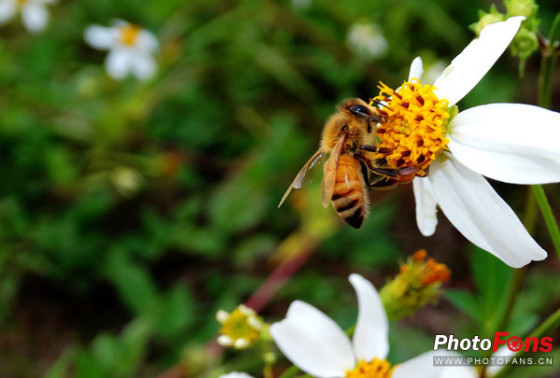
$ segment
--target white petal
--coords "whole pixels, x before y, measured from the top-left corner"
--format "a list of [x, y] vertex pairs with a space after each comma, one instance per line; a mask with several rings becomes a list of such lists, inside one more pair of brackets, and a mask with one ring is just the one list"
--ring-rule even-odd
[[429, 179], [420, 177], [415, 177], [413, 180], [413, 189], [416, 205], [416, 219], [419, 230], [425, 236], [430, 236], [434, 234], [438, 222], [437, 215], [437, 203], [434, 199]]
[[222, 375], [218, 378], [253, 378], [253, 377], [245, 373], [239, 372], [230, 372], [232, 373]]
[[155, 37], [152, 33], [145, 30], [141, 30], [138, 35], [135, 47], [147, 53], [151, 53], [155, 51], [159, 47], [159, 43]]
[[356, 357], [360, 360], [370, 361], [375, 357], [381, 359], [385, 359], [389, 351], [388, 332], [388, 319], [379, 294], [371, 283], [360, 275], [356, 274], [352, 274], [349, 279], [357, 294], [359, 306], [359, 312], [356, 327], [353, 338], [353, 344]]
[[155, 73], [156, 67], [155, 63], [151, 56], [143, 54], [135, 54], [136, 58], [133, 60], [131, 60], [131, 69], [136, 75], [140, 80], [147, 80], [151, 78]]
[[13, 17], [17, 10], [17, 6], [16, 5], [15, 0], [4, 0], [0, 1], [0, 23], [3, 23], [9, 20]]
[[105, 62], [106, 69], [108, 74], [115, 79], [119, 80], [124, 79], [131, 70], [134, 63], [135, 55], [126, 50], [112, 50], [108, 55]]
[[118, 28], [129, 24], [128, 22], [121, 19], [112, 19], [110, 24], [113, 28], [118, 29]]
[[510, 18], [506, 21], [488, 25], [481, 32], [479, 37], [471, 42], [451, 63], [437, 80], [434, 85], [438, 89], [434, 93], [441, 99], [447, 99], [450, 105], [454, 105], [468, 93], [482, 78], [502, 54], [508, 46], [517, 32], [524, 17], [518, 16]]
[[417, 57], [412, 61], [409, 73], [408, 81], [409, 81], [414, 78], [420, 80], [422, 79], [423, 71], [423, 65], [422, 61], [420, 57]]
[[434, 366], [434, 357], [452, 358], [457, 357], [461, 357], [459, 354], [446, 351], [431, 351], [422, 354], [414, 358], [396, 366], [392, 374], [392, 378], [408, 378], [412, 377], [417, 378], [475, 378], [479, 376], [473, 367], [467, 366]]
[[286, 318], [280, 322], [272, 324], [270, 328], [270, 333], [283, 354], [302, 370], [311, 375], [322, 377], [345, 377], [345, 371], [355, 368], [355, 361], [350, 340], [335, 322], [316, 308], [306, 303], [300, 301], [296, 301], [291, 304]]
[[84, 38], [87, 43], [91, 46], [96, 49], [102, 50], [106, 50], [114, 46], [119, 31], [112, 27], [104, 27], [96, 25], [93, 25], [86, 28], [84, 32]]
[[429, 177], [435, 199], [442, 210], [450, 221], [469, 241], [499, 258], [507, 264], [516, 268], [523, 266], [534, 260], [541, 260], [547, 257], [546, 252], [534, 241], [510, 207], [504, 202], [485, 179], [480, 175], [464, 166], [449, 155], [445, 154], [439, 157], [430, 167]]
[[43, 4], [32, 2], [28, 2], [23, 6], [21, 11], [22, 15], [23, 24], [29, 31], [33, 32], [37, 32], [43, 29], [46, 25], [49, 17], [48, 13], [46, 9]]
[[560, 149], [558, 145], [560, 138], [560, 113], [525, 104], [491, 104], [472, 108], [458, 114], [450, 123], [448, 137], [450, 141], [448, 148], [459, 161], [471, 169], [493, 179], [515, 184], [540, 184], [560, 181]]

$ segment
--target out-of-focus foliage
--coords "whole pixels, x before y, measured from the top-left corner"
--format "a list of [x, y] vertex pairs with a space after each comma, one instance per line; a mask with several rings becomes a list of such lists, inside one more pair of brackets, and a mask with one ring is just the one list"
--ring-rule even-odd
[[[473, 37], [467, 26], [476, 20], [478, 9], [488, 6], [482, 2], [356, 0], [351, 3], [325, 0], [261, 1], [87, 0], [52, 4], [49, 27], [37, 35], [27, 34], [18, 18], [3, 27], [0, 42], [0, 266], [0, 375], [19, 377], [151, 377], [178, 366], [192, 376], [223, 373], [230, 367], [259, 374], [260, 361], [228, 354], [221, 369], [222, 358], [210, 342], [219, 327], [213, 316], [219, 308], [230, 310], [250, 296], [283, 258], [275, 252], [281, 243], [300, 230], [314, 252], [309, 261], [262, 312], [272, 319], [281, 318], [290, 300], [298, 297], [322, 308], [347, 327], [355, 319], [353, 299], [345, 281], [348, 274], [358, 270], [380, 286], [398, 268], [395, 261], [424, 246], [454, 271], [455, 286], [474, 287], [464, 266], [469, 257], [463, 238], [442, 219], [435, 238], [423, 239], [415, 227], [413, 204], [408, 186], [372, 196], [371, 215], [359, 232], [340, 225], [333, 210], [313, 205], [298, 206], [297, 201], [320, 204], [319, 186], [300, 191], [279, 210], [277, 202], [299, 169], [316, 149], [324, 120], [344, 97], [374, 97], [378, 80], [397, 87], [407, 76], [409, 61], [421, 54], [427, 69], [447, 64]], [[103, 70], [104, 53], [85, 46], [82, 30], [90, 24], [108, 25], [113, 18], [122, 18], [150, 30], [159, 38], [158, 74], [146, 84], [132, 79], [112, 81]], [[462, 103], [464, 107], [491, 101], [534, 102], [533, 85], [538, 62], [528, 59], [525, 82], [515, 81], [515, 61], [506, 57]], [[374, 58], [349, 45], [347, 34], [353, 24], [375, 24], [389, 46], [384, 56]], [[524, 312], [531, 314], [559, 301], [558, 292], [543, 284], [549, 273], [538, 271], [532, 274]], [[480, 324], [480, 305], [486, 312], [499, 294], [499, 285], [475, 295], [459, 291], [449, 296], [451, 302]], [[397, 331], [430, 341], [418, 328], [433, 333], [428, 313], [420, 313], [417, 324], [406, 324]], [[442, 331], [461, 316], [450, 305], [439, 308], [447, 317], [436, 329]], [[524, 190], [507, 187], [505, 197], [521, 209]], [[553, 5], [542, 4], [539, 10], [544, 27], [550, 23]], [[413, 356], [409, 343], [392, 349], [394, 356]], [[495, 268], [506, 278], [512, 273], [503, 264]], [[475, 285], [481, 290], [487, 278], [475, 275]], [[532, 317], [519, 318], [519, 328], [533, 322]]]

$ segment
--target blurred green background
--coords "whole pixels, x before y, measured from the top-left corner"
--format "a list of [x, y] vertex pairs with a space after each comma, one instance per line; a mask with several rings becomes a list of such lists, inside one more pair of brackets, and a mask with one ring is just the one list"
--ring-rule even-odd
[[[322, 209], [317, 179], [305, 190], [296, 191], [280, 210], [276, 205], [297, 172], [317, 148], [323, 123], [338, 102], [347, 97], [374, 97], [379, 79], [395, 88], [407, 77], [409, 63], [420, 54], [427, 70], [436, 75], [474, 36], [467, 26], [477, 21], [477, 10], [490, 8], [490, 1], [293, 0], [289, 1], [143, 0], [66, 0], [50, 6], [51, 16], [48, 28], [35, 36], [24, 31], [19, 16], [1, 28], [0, 51], [0, 343], [0, 377], [146, 377], [215, 376], [234, 369], [261, 375], [258, 353], [223, 353], [211, 344], [219, 327], [214, 317], [217, 309], [231, 310], [250, 296], [293, 251], [309, 254], [309, 260], [260, 311], [269, 322], [282, 318], [291, 300], [298, 298], [316, 305], [346, 327], [356, 320], [356, 301], [346, 278], [353, 272], [362, 273], [378, 287], [398, 271], [397, 262], [422, 247], [453, 271], [448, 299], [392, 326], [391, 356], [398, 362], [432, 348], [434, 333], [479, 334], [490, 331], [498, 316], [495, 311], [512, 271], [485, 253], [475, 253], [441, 213], [436, 236], [424, 239], [416, 228], [411, 185], [373, 194], [371, 216], [359, 232], [340, 224], [332, 208]], [[122, 18], [152, 31], [160, 42], [157, 76], [145, 84], [131, 78], [118, 83], [106, 75], [103, 64], [106, 53], [90, 49], [83, 41], [83, 29], [90, 24], [108, 25], [113, 18]], [[525, 333], [560, 304], [559, 268], [542, 220], [537, 220], [534, 236], [552, 255], [544, 262], [532, 264], [523, 288], [524, 300], [516, 307], [510, 328]], [[477, 87], [460, 103], [461, 107], [500, 101], [535, 103], [539, 56], [529, 58], [524, 78], [518, 78], [517, 61], [507, 53]], [[522, 217], [527, 188], [495, 184], [495, 187]], [[540, 2], [541, 31], [547, 33], [558, 6], [557, 1]], [[546, 187], [554, 211], [560, 208], [559, 189], [555, 185]], [[560, 111], [560, 75], [556, 75], [552, 109]], [[494, 269], [499, 280], [488, 285], [487, 269]], [[278, 369], [289, 364], [280, 357]], [[541, 368], [538, 374], [555, 374]]]

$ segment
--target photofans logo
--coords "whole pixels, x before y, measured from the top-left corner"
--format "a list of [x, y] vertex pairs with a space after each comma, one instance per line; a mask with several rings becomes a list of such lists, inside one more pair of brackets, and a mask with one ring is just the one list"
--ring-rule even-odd
[[517, 336], [510, 336], [508, 332], [496, 332], [493, 339], [482, 338], [475, 336], [471, 339], [465, 338], [459, 339], [452, 335], [436, 335], [433, 347], [434, 351], [440, 350], [448, 352], [464, 351], [484, 351], [501, 352], [493, 354], [491, 357], [467, 356], [455, 355], [456, 354], [435, 355], [433, 359], [434, 366], [501, 366], [510, 364], [514, 365], [533, 366], [549, 366], [553, 365], [553, 358], [545, 355], [539, 356], [534, 355], [517, 357], [514, 355], [519, 352], [542, 353], [549, 353], [552, 349], [552, 337], [527, 337], [524, 339]]
[[501, 345], [506, 345], [511, 352], [518, 352], [523, 350], [525, 352], [540, 352], [547, 353], [552, 350], [552, 337], [546, 337], [539, 338], [535, 337], [528, 337], [524, 339], [517, 336], [509, 336], [509, 332], [496, 332], [493, 339], [482, 339], [475, 335], [472, 339], [463, 338], [458, 340], [454, 335], [436, 335], [434, 343], [434, 350], [440, 350], [440, 348], [449, 351], [478, 351], [480, 350], [487, 351], [491, 349], [493, 352], [497, 352]]

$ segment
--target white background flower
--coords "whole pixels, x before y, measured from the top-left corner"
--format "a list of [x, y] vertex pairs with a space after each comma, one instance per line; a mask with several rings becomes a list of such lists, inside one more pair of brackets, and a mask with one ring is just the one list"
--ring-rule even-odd
[[27, 0], [23, 1], [19, 0], [0, 0], [0, 25], [10, 20], [18, 11], [21, 12], [22, 20], [25, 27], [31, 32], [38, 32], [44, 29], [48, 21], [49, 15], [46, 8], [46, 4], [52, 4], [57, 0]]
[[100, 50], [109, 50], [105, 65], [108, 74], [115, 79], [119, 80], [124, 79], [130, 72], [138, 78], [142, 80], [146, 80], [152, 77], [156, 69], [156, 65], [152, 55], [158, 47], [158, 42], [153, 34], [134, 25], [121, 20], [114, 20], [111, 27], [105, 27], [94, 25], [87, 27], [84, 34], [84, 38], [89, 45]]
[[253, 378], [253, 377], [245, 373], [241, 372], [233, 372], [223, 375], [221, 375], [220, 378]]
[[[560, 138], [560, 114], [535, 106], [520, 104], [491, 104], [471, 108], [461, 112], [450, 121], [447, 132], [449, 152], [444, 152], [431, 165], [427, 177], [417, 177], [413, 180], [418, 228], [426, 237], [434, 234], [437, 223], [436, 205], [440, 207], [450, 221], [468, 240], [491, 253], [513, 267], [521, 267], [533, 260], [543, 260], [547, 254], [532, 238], [511, 208], [502, 200], [482, 175], [504, 182], [519, 184], [540, 184], [560, 181], [560, 149], [556, 143]], [[515, 17], [503, 22], [492, 24], [483, 29], [479, 38], [470, 43], [452, 62], [434, 84], [437, 89], [433, 92], [441, 99], [447, 99], [451, 107], [465, 96], [481, 79], [505, 50], [517, 32], [523, 17]], [[412, 64], [409, 77], [422, 78], [422, 62], [418, 57]]]
[[[332, 319], [314, 307], [304, 302], [296, 301], [292, 303], [284, 320], [273, 324], [270, 328], [271, 335], [282, 352], [303, 371], [316, 377], [345, 377], [346, 371], [353, 370], [361, 359], [368, 362], [376, 358], [384, 360], [389, 352], [388, 331], [388, 320], [379, 295], [371, 283], [358, 274], [352, 274], [349, 279], [357, 294], [359, 306], [358, 319], [352, 342], [344, 332]], [[396, 366], [392, 374], [392, 378], [426, 377], [424, 378], [450, 377], [460, 373], [462, 377], [469, 377], [470, 367], [434, 367], [430, 355], [424, 354]]]
[[349, 29], [347, 35], [347, 45], [358, 53], [373, 59], [383, 57], [388, 52], [388, 43], [384, 37], [381, 29], [378, 25], [371, 23], [365, 24], [361, 23], [352, 24]]

